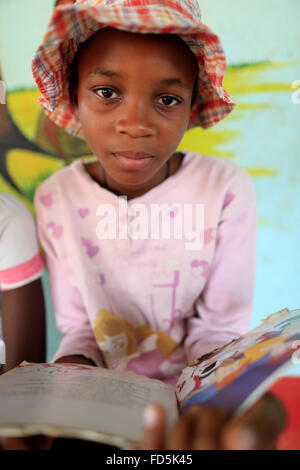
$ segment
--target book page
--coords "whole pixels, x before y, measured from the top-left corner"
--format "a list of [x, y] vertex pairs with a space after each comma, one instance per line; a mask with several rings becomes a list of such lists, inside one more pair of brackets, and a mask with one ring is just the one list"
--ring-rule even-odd
[[300, 357], [300, 310], [291, 311], [285, 309], [267, 317], [258, 327], [207, 355], [184, 369], [176, 385], [176, 394], [179, 402], [182, 407], [197, 403], [207, 406], [216, 406], [224, 408], [236, 415], [245, 411], [257, 401], [279, 377], [283, 375], [287, 369], [297, 364]]
[[124, 446], [128, 443], [137, 443], [141, 437], [143, 429], [143, 413], [146, 406], [153, 402], [160, 403], [166, 411], [169, 419], [169, 427], [175, 421], [178, 413], [176, 399], [173, 387], [158, 380], [151, 379], [131, 372], [122, 372], [76, 364], [36, 364], [22, 363], [21, 365], [0, 377], [0, 434], [20, 435], [43, 432], [54, 436], [61, 435], [76, 436], [116, 445]]

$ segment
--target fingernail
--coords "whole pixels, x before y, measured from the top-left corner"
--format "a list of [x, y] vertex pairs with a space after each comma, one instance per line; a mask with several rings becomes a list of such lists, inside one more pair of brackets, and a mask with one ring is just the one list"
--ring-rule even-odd
[[255, 435], [252, 430], [248, 428], [244, 428], [239, 430], [238, 435], [239, 449], [242, 450], [254, 450], [256, 445], [256, 439]]
[[152, 405], [148, 405], [145, 410], [144, 413], [144, 423], [146, 427], [150, 428], [154, 427], [157, 423], [157, 417], [156, 408]]

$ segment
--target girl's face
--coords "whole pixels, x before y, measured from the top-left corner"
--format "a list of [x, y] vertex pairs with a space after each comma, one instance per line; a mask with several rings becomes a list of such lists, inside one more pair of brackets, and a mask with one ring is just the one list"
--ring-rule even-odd
[[[138, 194], [162, 181], [161, 177], [165, 172], [165, 163], [175, 152], [188, 126], [193, 88], [197, 72], [197, 64], [189, 49], [177, 36], [145, 35], [126, 32], [110, 28], [104, 28], [94, 35], [81, 48], [78, 54], [78, 84], [75, 110], [81, 122], [84, 135], [88, 145], [106, 171], [109, 186], [123, 194], [131, 191]], [[137, 158], [134, 162], [128, 162], [125, 155]], [[146, 154], [147, 158], [139, 158]]]

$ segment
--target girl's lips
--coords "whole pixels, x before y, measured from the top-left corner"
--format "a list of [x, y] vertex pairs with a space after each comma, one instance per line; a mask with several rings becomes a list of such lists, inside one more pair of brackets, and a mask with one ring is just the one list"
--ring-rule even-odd
[[148, 166], [153, 157], [152, 156], [146, 157], [131, 158], [118, 154], [113, 154], [113, 155], [124, 168], [142, 169]]

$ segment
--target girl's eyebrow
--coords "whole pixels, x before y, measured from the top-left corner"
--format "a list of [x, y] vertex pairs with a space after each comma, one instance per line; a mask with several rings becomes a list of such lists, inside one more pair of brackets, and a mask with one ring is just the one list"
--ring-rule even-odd
[[[126, 77], [122, 74], [108, 69], [105, 69], [100, 67], [96, 67], [96, 68], [88, 73], [87, 76], [92, 75], [98, 75], [105, 76], [111, 78], [118, 78], [123, 79]], [[158, 81], [159, 84], [164, 85], [177, 85], [182, 88], [187, 88], [179, 77], [170, 77], [168, 78], [162, 79]]]
[[101, 75], [109, 77], [121, 78], [125, 78], [124, 77], [122, 74], [106, 69], [104, 69], [100, 67], [96, 67], [96, 68], [88, 73], [87, 76], [92, 75]]

